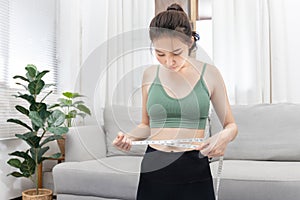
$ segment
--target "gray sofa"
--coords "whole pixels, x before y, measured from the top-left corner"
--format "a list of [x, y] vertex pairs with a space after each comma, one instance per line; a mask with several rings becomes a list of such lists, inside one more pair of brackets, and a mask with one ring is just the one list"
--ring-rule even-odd
[[[225, 154], [219, 196], [219, 200], [300, 200], [300, 105], [292, 104], [262, 104], [264, 105], [231, 106], [239, 129], [238, 137], [228, 147]], [[134, 200], [137, 188], [140, 164], [145, 147], [134, 148], [127, 154], [117, 150], [110, 144], [119, 130], [128, 131], [138, 124], [140, 119], [140, 108], [128, 108], [120, 106], [105, 108], [104, 117], [104, 127], [93, 126], [77, 128], [68, 134], [66, 144], [66, 162], [56, 165], [53, 170], [55, 191], [59, 200], [115, 200], [119, 199]], [[211, 118], [211, 128], [213, 134], [220, 130], [220, 125], [216, 116], [212, 111]], [[214, 178], [217, 171], [218, 161], [211, 161], [211, 167]]]

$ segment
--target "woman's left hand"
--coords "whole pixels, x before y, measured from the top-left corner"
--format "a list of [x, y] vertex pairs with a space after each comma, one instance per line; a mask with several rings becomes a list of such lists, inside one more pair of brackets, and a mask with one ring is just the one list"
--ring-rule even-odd
[[224, 155], [227, 145], [230, 141], [229, 137], [224, 130], [212, 136], [207, 139], [202, 143], [199, 146], [199, 147], [195, 149], [200, 151], [202, 155], [207, 156], [210, 158], [213, 157], [219, 157]]

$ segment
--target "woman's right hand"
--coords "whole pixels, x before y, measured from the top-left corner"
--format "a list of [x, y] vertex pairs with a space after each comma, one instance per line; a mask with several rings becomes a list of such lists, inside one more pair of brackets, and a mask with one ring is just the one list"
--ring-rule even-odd
[[128, 151], [130, 150], [132, 145], [131, 144], [132, 140], [127, 136], [124, 133], [120, 132], [119, 132], [117, 137], [116, 137], [112, 143], [115, 147], [119, 149], [124, 151]]

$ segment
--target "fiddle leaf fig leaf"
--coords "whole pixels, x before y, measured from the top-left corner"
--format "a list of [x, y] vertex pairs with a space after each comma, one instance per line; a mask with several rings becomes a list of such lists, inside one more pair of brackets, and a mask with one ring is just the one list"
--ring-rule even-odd
[[25, 108], [23, 106], [17, 105], [15, 106], [16, 110], [17, 110], [21, 113], [27, 116], [29, 115], [29, 111]]
[[23, 80], [27, 82], [29, 82], [29, 80], [22, 76], [17, 75], [12, 78], [14, 79], [19, 79]]
[[20, 171], [24, 174], [25, 177], [29, 177], [35, 173], [36, 164], [34, 159], [30, 158], [29, 159], [25, 159], [21, 165], [20, 167]]
[[40, 79], [46, 74], [50, 71], [47, 70], [45, 70], [43, 71], [38, 73], [36, 77], [36, 79]]
[[37, 69], [35, 65], [29, 64], [24, 68], [27, 70], [27, 74], [26, 75], [29, 80], [34, 80], [37, 74]]
[[43, 147], [39, 149], [38, 154], [38, 164], [39, 164], [43, 161], [42, 157], [43, 159], [43, 155], [51, 148], [48, 146], [44, 147]]
[[40, 145], [41, 146], [42, 146], [48, 143], [49, 142], [60, 139], [64, 138], [60, 135], [52, 135], [50, 136], [43, 141]]
[[21, 166], [21, 161], [19, 159], [13, 158], [8, 161], [6, 162], [11, 166], [16, 168], [20, 168]]
[[43, 80], [39, 79], [38, 79], [36, 80], [35, 80], [29, 83], [28, 88], [28, 89], [30, 93], [30, 94], [35, 95], [41, 94], [40, 93], [43, 88], [45, 84]]
[[7, 122], [15, 123], [20, 125], [30, 130], [31, 131], [33, 131], [31, 127], [28, 126], [28, 125], [21, 121], [17, 119], [8, 119]]
[[34, 97], [30, 95], [26, 94], [21, 94], [18, 96], [14, 96], [17, 98], [21, 98], [27, 100], [30, 104], [35, 102]]
[[29, 108], [31, 112], [32, 111], [36, 111], [39, 112], [43, 110], [46, 110], [47, 109], [47, 105], [44, 103], [38, 103], [34, 102], [36, 103], [32, 103]]
[[32, 132], [27, 132], [29, 133], [21, 134], [15, 134], [15, 136], [27, 142], [27, 145], [28, 143], [30, 147], [32, 147], [37, 148], [39, 145], [39, 143], [41, 139], [41, 137], [37, 136], [36, 133]]
[[65, 120], [65, 115], [62, 111], [58, 110], [54, 110], [51, 114], [48, 119], [48, 122], [50, 126], [57, 127], [63, 124]]
[[27, 152], [16, 151], [9, 154], [11, 156], [15, 156], [20, 157], [25, 159], [29, 159], [30, 157], [27, 153]]
[[48, 131], [52, 133], [57, 135], [61, 135], [67, 133], [69, 129], [67, 128], [69, 127], [50, 127], [46, 129], [48, 130], [46, 131]]
[[6, 175], [9, 176], [10, 175], [16, 177], [17, 178], [22, 177], [26, 177], [24, 175], [19, 172], [13, 172]]
[[41, 128], [42, 127], [44, 127], [44, 123], [43, 119], [42, 119], [37, 111], [30, 111], [29, 116], [29, 117], [34, 125], [35, 125]]
[[79, 110], [89, 115], [91, 115], [90, 109], [84, 105], [80, 104], [76, 107], [79, 109]]

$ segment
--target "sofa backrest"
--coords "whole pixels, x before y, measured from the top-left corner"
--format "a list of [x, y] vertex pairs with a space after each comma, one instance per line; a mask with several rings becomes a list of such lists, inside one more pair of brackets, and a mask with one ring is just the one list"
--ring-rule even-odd
[[115, 105], [113, 106], [109, 106], [105, 107], [104, 112], [104, 130], [106, 135], [107, 155], [107, 156], [126, 155], [132, 155], [134, 156], [143, 155], [145, 151], [146, 147], [147, 146], [134, 146], [132, 147], [130, 152], [123, 152], [115, 148], [112, 144], [113, 141], [116, 137], [119, 131], [125, 132], [123, 133], [129, 132], [137, 126], [141, 121], [141, 108], [139, 107], [130, 107]]
[[[229, 144], [225, 153], [225, 159], [265, 160], [291, 160], [300, 161], [300, 104], [287, 104], [269, 104], [247, 105], [233, 105], [231, 106], [239, 131], [237, 138]], [[104, 111], [104, 127], [106, 139], [107, 151], [107, 156], [124, 155], [143, 155], [146, 147], [144, 146], [134, 146], [131, 151], [126, 153], [118, 150], [111, 144], [119, 131], [128, 132], [137, 126], [141, 120], [141, 107], [111, 106], [113, 107], [106, 107]], [[219, 132], [222, 128], [215, 112], [212, 112], [211, 117], [211, 129], [213, 134]]]
[[[279, 160], [300, 161], [300, 104], [293, 104], [283, 103], [281, 104], [270, 104], [248, 105], [233, 105], [232, 109], [239, 131], [237, 138], [229, 144], [225, 153], [225, 159], [265, 160]], [[219, 132], [221, 128], [220, 124], [215, 112], [212, 112], [211, 119], [211, 129], [213, 134]]]

